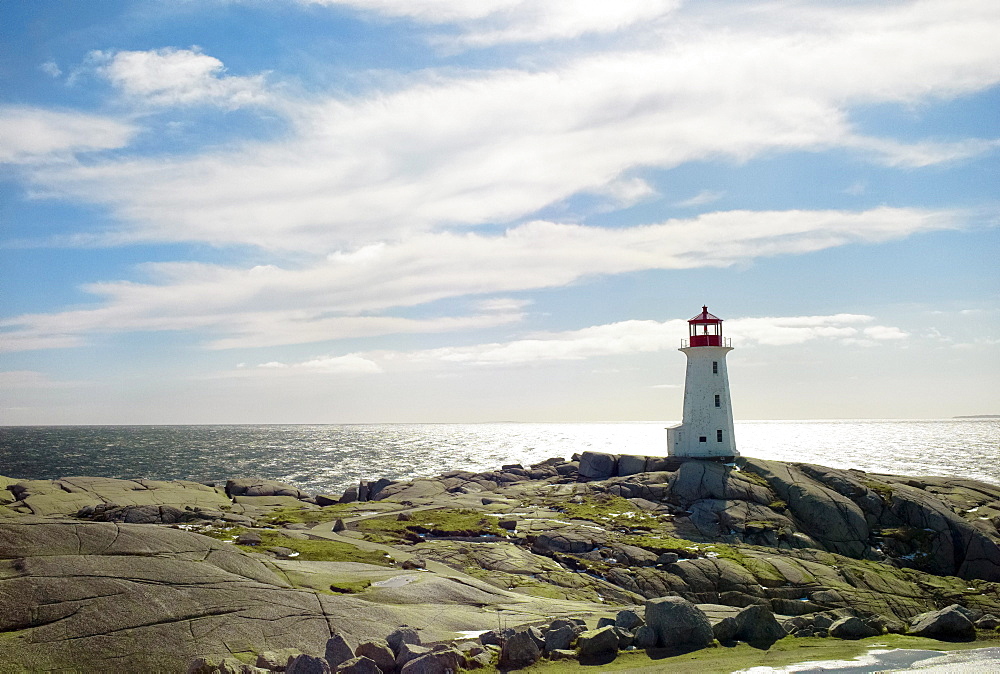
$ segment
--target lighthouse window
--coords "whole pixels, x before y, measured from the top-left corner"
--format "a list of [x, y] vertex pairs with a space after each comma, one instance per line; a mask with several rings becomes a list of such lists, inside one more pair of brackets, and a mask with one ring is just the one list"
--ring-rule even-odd
[[720, 408], [721, 406], [721, 402], [720, 395], [716, 394], [714, 397], [715, 406], [716, 408]]
[[722, 442], [723, 440], [723, 432], [721, 429], [717, 430], [717, 442]]
[[713, 361], [712, 365], [713, 373], [714, 374], [718, 374], [718, 361]]
[[707, 437], [705, 436], [700, 436], [699, 438], [699, 442], [703, 442], [701, 443], [707, 442]]

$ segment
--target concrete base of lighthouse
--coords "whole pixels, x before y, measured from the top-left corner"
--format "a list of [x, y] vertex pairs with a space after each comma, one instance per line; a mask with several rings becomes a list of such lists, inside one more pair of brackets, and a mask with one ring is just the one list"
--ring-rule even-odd
[[732, 447], [727, 447], [713, 454], [711, 446], [703, 449], [699, 447], [693, 450], [686, 443], [686, 434], [694, 432], [684, 428], [685, 424], [678, 424], [667, 428], [667, 434], [668, 456], [681, 460], [687, 459], [710, 460], [730, 463], [740, 457], [739, 451]]

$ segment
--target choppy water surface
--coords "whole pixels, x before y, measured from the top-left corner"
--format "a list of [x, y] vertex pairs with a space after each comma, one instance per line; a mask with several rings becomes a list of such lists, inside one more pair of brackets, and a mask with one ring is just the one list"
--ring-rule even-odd
[[[288, 481], [312, 492], [337, 492], [359, 479], [398, 478], [437, 474], [450, 469], [489, 470], [506, 463], [533, 463], [553, 456], [566, 457], [586, 450], [657, 455], [665, 455], [666, 423], [636, 423], [541, 424], [531, 423], [327, 425], [111, 426], [0, 427], [0, 474], [25, 479], [48, 479], [78, 474], [124, 478], [219, 480], [236, 476], [256, 476]], [[1000, 483], [1000, 419], [958, 419], [917, 421], [877, 420], [737, 422], [737, 444], [743, 455], [897, 474], [962, 476]]]

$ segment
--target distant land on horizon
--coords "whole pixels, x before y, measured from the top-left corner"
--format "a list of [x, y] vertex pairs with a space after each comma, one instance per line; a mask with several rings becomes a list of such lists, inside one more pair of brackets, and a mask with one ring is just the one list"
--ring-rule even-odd
[[980, 415], [970, 415], [956, 416], [952, 418], [959, 419], [967, 419], [996, 418], [1000, 418], [1000, 414], [984, 414]]

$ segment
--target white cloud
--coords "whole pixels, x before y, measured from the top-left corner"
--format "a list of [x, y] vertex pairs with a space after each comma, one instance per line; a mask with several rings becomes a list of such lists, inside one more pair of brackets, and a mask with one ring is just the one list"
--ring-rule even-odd
[[[697, 16], [675, 16], [657, 39], [641, 40], [627, 49], [566, 59], [549, 69], [422, 73], [407, 87], [343, 100], [273, 101], [291, 121], [292, 134], [279, 140], [191, 158], [124, 161], [46, 171], [35, 176], [49, 191], [109, 205], [135, 239], [243, 244], [314, 251], [370, 243], [449, 226], [511, 222], [580, 193], [619, 193], [632, 200], [650, 193], [639, 177], [621, 182], [641, 169], [715, 159], [746, 160], [765, 152], [843, 147], [893, 166], [918, 166], [970, 156], [994, 148], [994, 140], [904, 143], [859, 135], [849, 122], [852, 106], [888, 102], [916, 102], [977, 91], [1000, 82], [999, 3], [956, 0], [957, 5], [922, 2], [828, 9], [775, 4], [718, 17], [719, 26], [711, 29]], [[256, 80], [220, 76], [221, 64], [207, 55], [179, 50], [167, 56], [159, 52], [132, 52], [118, 79], [137, 93], [167, 101], [235, 100], [239, 91], [252, 98], [260, 89]], [[416, 5], [444, 15], [478, 3]], [[170, 70], [162, 82], [150, 74], [174, 59], [192, 69]]]
[[759, 344], [766, 346], [783, 346], [802, 343], [817, 339], [853, 339], [860, 333], [857, 326], [873, 321], [873, 317], [866, 315], [844, 314], [826, 316], [772, 317], [733, 319], [724, 323], [727, 335], [731, 337], [735, 346]]
[[674, 206], [686, 208], [704, 205], [717, 201], [723, 197], [725, 193], [720, 191], [702, 190], [697, 194], [687, 199], [675, 203]]
[[135, 126], [103, 117], [72, 112], [57, 112], [43, 109], [19, 106], [0, 106], [0, 163], [35, 163], [56, 160], [69, 160], [73, 154], [119, 148], [125, 146], [136, 132]]
[[[388, 351], [349, 354], [354, 358], [371, 362], [382, 370], [411, 366], [434, 367], [443, 365], [514, 366], [560, 361], [570, 361], [658, 352], [677, 349], [688, 328], [686, 320], [676, 319], [661, 322], [650, 320], [631, 320], [567, 331], [539, 333], [511, 341], [447, 347], [406, 352]], [[829, 340], [846, 344], [858, 344], [859, 327], [874, 320], [872, 316], [850, 314], [748, 318], [725, 320], [725, 334], [731, 336], [736, 346], [787, 346], [819, 340]], [[877, 326], [869, 329], [875, 334], [902, 333], [897, 327]], [[675, 384], [659, 384], [652, 388], [675, 388]], [[306, 367], [315, 360], [289, 367]]]
[[894, 326], [884, 326], [878, 325], [865, 328], [863, 332], [866, 337], [876, 340], [901, 340], [909, 338], [909, 334]]
[[303, 373], [338, 374], [375, 374], [383, 372], [381, 367], [373, 361], [355, 354], [350, 354], [342, 356], [327, 356], [319, 357], [303, 362], [292, 364], [287, 364], [275, 361], [259, 364], [257, 368], [269, 370], [279, 370], [283, 372], [296, 374]]
[[120, 51], [112, 53], [92, 52], [88, 60], [101, 64], [97, 70], [126, 95], [157, 105], [214, 104], [232, 108], [264, 102], [269, 98], [264, 89], [264, 77], [260, 75], [246, 77], [225, 75], [225, 65], [219, 60], [196, 49], [163, 48], [149, 51]]
[[51, 77], [55, 78], [60, 76], [62, 73], [61, 69], [58, 66], [54, 61], [47, 61], [49, 62], [42, 63], [39, 67], [40, 70]]
[[443, 332], [483, 328], [520, 321], [523, 302], [487, 300], [474, 315], [417, 320], [376, 314], [450, 298], [561, 287], [589, 275], [612, 274], [654, 269], [681, 269], [730, 265], [759, 257], [811, 252], [849, 243], [885, 241], [918, 232], [961, 226], [961, 215], [944, 211], [880, 208], [861, 212], [827, 211], [718, 212], [652, 225], [611, 229], [537, 221], [512, 228], [500, 236], [446, 233], [417, 235], [403, 241], [334, 254], [306, 267], [291, 270], [269, 265], [243, 269], [191, 263], [150, 264], [146, 268], [158, 283], [106, 282], [85, 287], [105, 300], [101, 308], [22, 316], [0, 321], [0, 336], [13, 340], [57, 338], [109, 331], [160, 330], [198, 330], [215, 336], [207, 344], [213, 348], [257, 347], [389, 334]]
[[441, 0], [299, 0], [310, 4], [345, 5], [393, 17], [403, 17], [424, 23], [458, 25], [462, 31], [458, 37], [438, 37], [440, 42], [470, 46], [486, 46], [515, 42], [537, 42], [549, 40], [574, 38], [591, 33], [612, 33], [640, 22], [648, 22], [661, 18], [680, 5], [679, 0], [618, 0], [611, 2], [600, 0]]

